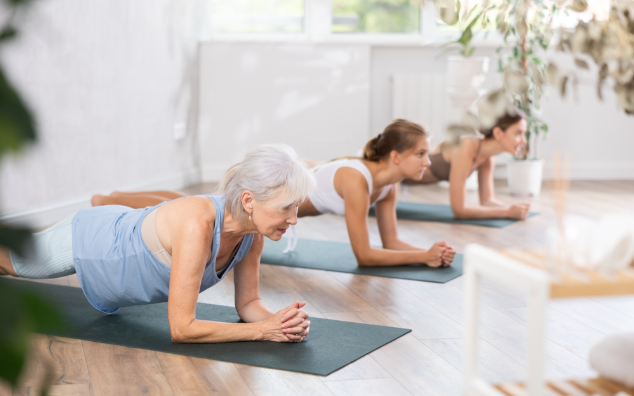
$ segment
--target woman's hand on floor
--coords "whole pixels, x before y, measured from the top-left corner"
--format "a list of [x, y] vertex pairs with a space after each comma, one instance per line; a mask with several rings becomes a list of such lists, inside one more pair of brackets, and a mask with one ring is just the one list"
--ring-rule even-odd
[[447, 244], [447, 247], [442, 257], [442, 266], [445, 267], [449, 267], [453, 261], [455, 257], [456, 253], [455, 249], [449, 244]]
[[310, 323], [308, 313], [300, 309], [307, 303], [295, 301], [293, 304], [279, 311], [274, 315], [263, 323], [263, 339], [268, 341], [281, 342], [301, 342], [308, 336]]
[[509, 210], [509, 214], [508, 217], [513, 219], [522, 220], [526, 218], [529, 213], [530, 207], [530, 203], [525, 202], [521, 202], [521, 203], [516, 204], [509, 207], [508, 212]]
[[455, 256], [455, 251], [452, 246], [445, 242], [436, 242], [426, 253], [426, 259], [422, 261], [429, 266], [434, 267], [449, 266], [453, 260], [454, 254]]

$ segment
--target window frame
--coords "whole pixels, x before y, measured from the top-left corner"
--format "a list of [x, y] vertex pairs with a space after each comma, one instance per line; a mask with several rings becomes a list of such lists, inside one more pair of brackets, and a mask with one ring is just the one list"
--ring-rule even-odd
[[[442, 32], [438, 27], [434, 5], [429, 1], [419, 8], [420, 16], [420, 30], [416, 33], [332, 33], [332, 0], [304, 0], [304, 31], [300, 33], [226, 33], [209, 31], [201, 38], [205, 41], [238, 42], [295, 43], [328, 43], [367, 44], [381, 46], [436, 46], [441, 45], [452, 39], [457, 37], [455, 32]], [[473, 43], [479, 47], [499, 47], [503, 42], [501, 35], [493, 33], [486, 40], [478, 37], [474, 38]]]

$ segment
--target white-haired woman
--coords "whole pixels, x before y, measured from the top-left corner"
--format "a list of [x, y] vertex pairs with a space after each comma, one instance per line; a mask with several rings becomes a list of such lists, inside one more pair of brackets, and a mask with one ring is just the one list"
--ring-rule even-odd
[[[221, 194], [192, 196], [141, 209], [112, 205], [85, 209], [33, 237], [38, 258], [24, 259], [9, 251], [0, 251], [0, 274], [29, 278], [52, 278], [76, 273], [87, 300], [97, 309], [105, 313], [113, 313], [120, 307], [167, 301], [169, 326], [173, 341], [181, 343], [206, 343], [257, 340], [285, 342], [302, 342], [308, 334], [310, 322], [307, 313], [301, 309], [305, 304], [297, 301], [276, 313], [271, 312], [261, 300], [259, 292], [259, 263], [265, 237], [278, 241], [289, 226], [297, 223], [297, 207], [315, 186], [315, 181], [305, 164], [299, 161], [294, 150], [286, 145], [266, 145], [249, 152], [241, 163], [234, 166], [227, 172], [221, 186]], [[218, 283], [234, 266], [235, 297], [236, 309], [244, 323], [224, 323], [196, 319], [197, 294]]]

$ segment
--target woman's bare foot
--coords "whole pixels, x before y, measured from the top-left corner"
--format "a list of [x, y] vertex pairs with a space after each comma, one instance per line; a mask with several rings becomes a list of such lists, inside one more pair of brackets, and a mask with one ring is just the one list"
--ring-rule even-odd
[[102, 206], [106, 204], [105, 201], [105, 200], [107, 197], [103, 195], [93, 195], [93, 196], [91, 199], [91, 205], [94, 207], [98, 206]]

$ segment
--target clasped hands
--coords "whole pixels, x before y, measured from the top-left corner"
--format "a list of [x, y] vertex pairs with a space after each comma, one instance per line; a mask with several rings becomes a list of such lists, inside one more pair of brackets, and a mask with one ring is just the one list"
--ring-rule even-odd
[[451, 245], [446, 242], [437, 242], [427, 251], [429, 259], [425, 263], [431, 267], [449, 267], [453, 261], [456, 253], [455, 249]]
[[308, 313], [300, 309], [306, 305], [306, 302], [301, 302], [295, 301], [294, 303], [276, 313], [267, 320], [263, 322], [264, 339], [269, 341], [282, 342], [301, 342], [308, 336], [310, 324]]

